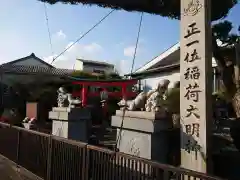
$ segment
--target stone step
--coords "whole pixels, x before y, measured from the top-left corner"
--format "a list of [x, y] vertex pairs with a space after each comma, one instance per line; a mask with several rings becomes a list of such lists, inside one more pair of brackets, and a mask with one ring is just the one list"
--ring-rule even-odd
[[115, 139], [116, 135], [114, 134], [105, 134], [105, 133], [102, 135], [93, 134], [90, 136], [94, 137], [98, 138], [96, 137], [107, 138], [113, 138], [114, 137]]
[[101, 132], [100, 132], [93, 132], [92, 131], [91, 136], [94, 136], [100, 138], [111, 138], [116, 137], [116, 133]]
[[114, 149], [116, 144], [116, 141], [100, 141], [99, 144], [99, 146], [101, 146], [108, 149]]
[[110, 149], [114, 149], [115, 148], [116, 140], [116, 135], [117, 131], [116, 128], [113, 128], [109, 126], [105, 127], [103, 126], [105, 125], [94, 125], [92, 128], [91, 136], [89, 141], [95, 145], [99, 145], [98, 146]]
[[110, 144], [106, 145], [97, 145], [100, 147], [108, 149], [113, 150], [115, 149], [115, 145], [113, 144]]
[[99, 136], [95, 135], [91, 135], [90, 138], [93, 139], [99, 139], [101, 141], [107, 141], [112, 140], [116, 140], [116, 136], [109, 135]]
[[105, 125], [93, 125], [92, 128], [92, 130], [96, 130], [104, 128], [106, 131], [114, 131], [118, 129], [115, 128], [110, 126], [108, 127], [102, 127]]
[[91, 130], [91, 134], [100, 134], [115, 135], [117, 132], [117, 130], [108, 128], [105, 129], [101, 128], [94, 128]]
[[99, 141], [99, 145], [100, 144], [108, 145], [106, 144], [110, 145], [108, 144], [114, 144], [115, 146], [116, 142], [115, 140], [112, 141]]

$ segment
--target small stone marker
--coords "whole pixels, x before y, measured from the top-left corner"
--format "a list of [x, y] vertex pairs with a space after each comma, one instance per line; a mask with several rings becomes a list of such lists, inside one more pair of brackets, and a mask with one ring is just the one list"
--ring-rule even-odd
[[181, 167], [200, 172], [207, 173], [210, 167], [209, 164], [211, 156], [209, 153], [209, 142], [211, 130], [211, 123], [212, 117], [211, 112], [212, 104], [211, 100], [212, 88], [212, 80], [211, 82], [212, 70], [211, 31], [211, 20], [210, 16], [211, 12], [210, 4], [210, 0], [181, 0], [181, 59], [180, 63], [181, 81], [180, 87], [181, 91], [180, 105], [181, 109]]

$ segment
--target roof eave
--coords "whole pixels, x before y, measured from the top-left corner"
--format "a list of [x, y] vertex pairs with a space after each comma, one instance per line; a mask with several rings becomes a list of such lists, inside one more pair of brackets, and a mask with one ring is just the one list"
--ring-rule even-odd
[[177, 43], [169, 48], [165, 51], [148, 62], [143, 66], [135, 71], [135, 73], [141, 72], [146, 70], [150, 68], [161, 61], [162, 60], [171, 54], [178, 50], [179, 50], [180, 46], [180, 42]]
[[32, 53], [28, 56], [24, 57], [8, 62], [1, 65], [3, 66], [4, 64], [4, 66], [7, 65], [12, 65], [19, 62], [23, 61], [30, 58], [33, 58], [37, 60], [51, 68], [55, 68], [55, 67], [48, 63], [36, 56], [34, 55], [36, 54]]
[[155, 74], [157, 74], [161, 73], [173, 71], [175, 70], [179, 70], [180, 68], [180, 64], [178, 63], [176, 64], [175, 64], [167, 66], [160, 67], [156, 68], [141, 72], [131, 74], [127, 74], [123, 76], [129, 76], [140, 79], [143, 78], [153, 76]]

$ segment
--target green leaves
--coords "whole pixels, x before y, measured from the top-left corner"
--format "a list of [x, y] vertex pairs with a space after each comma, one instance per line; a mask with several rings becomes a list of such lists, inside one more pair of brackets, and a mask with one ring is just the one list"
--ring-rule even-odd
[[81, 78], [86, 79], [91, 79], [102, 80], [117, 79], [122, 79], [122, 78], [119, 74], [115, 73], [105, 74], [99, 74], [89, 73], [81, 71], [74, 71], [72, 74], [73, 77]]
[[233, 28], [233, 26], [231, 22], [227, 21], [224, 21], [214, 25], [212, 29], [213, 33], [213, 34], [215, 37], [215, 39], [219, 39], [222, 43], [223, 44], [225, 45], [223, 46], [230, 46], [235, 44], [239, 39], [239, 35], [235, 34], [231, 32]]

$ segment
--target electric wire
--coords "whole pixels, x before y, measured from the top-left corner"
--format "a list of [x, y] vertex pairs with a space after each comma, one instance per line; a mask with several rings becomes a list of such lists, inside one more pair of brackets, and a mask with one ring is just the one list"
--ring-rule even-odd
[[69, 49], [73, 46], [84, 37], [89, 33], [95, 28], [99, 25], [110, 15], [116, 10], [114, 9], [112, 10], [108, 13], [102, 18], [93, 26], [86, 32], [81, 36], [73, 43], [69, 46], [63, 51], [58, 55], [55, 57], [54, 57], [52, 62], [51, 63], [51, 64], [58, 58], [63, 54]]
[[[143, 12], [142, 12], [140, 17], [140, 21], [137, 35], [136, 43], [133, 57], [131, 69], [131, 73], [129, 74], [132, 74], [133, 70], [136, 57], [137, 50], [139, 41], [140, 33], [142, 24], [143, 16]], [[118, 147], [117, 149], [118, 143], [120, 148], [120, 144], [122, 135], [122, 131], [124, 123], [125, 114], [126, 110], [126, 108], [128, 107], [124, 106], [123, 109], [122, 119], [120, 128], [118, 134], [115, 145], [114, 149], [116, 153], [118, 151]]]
[[49, 42], [51, 50], [52, 57], [54, 58], [54, 55], [52, 42], [50, 30], [49, 24], [49, 20], [47, 10], [46, 3], [44, 3], [44, 8], [46, 21], [47, 29], [48, 30]]
[[135, 62], [136, 56], [137, 51], [139, 42], [140, 33], [142, 24], [143, 17], [143, 13], [142, 11], [140, 18], [139, 29], [138, 30], [136, 42], [134, 52], [132, 63], [130, 74], [132, 74]]

